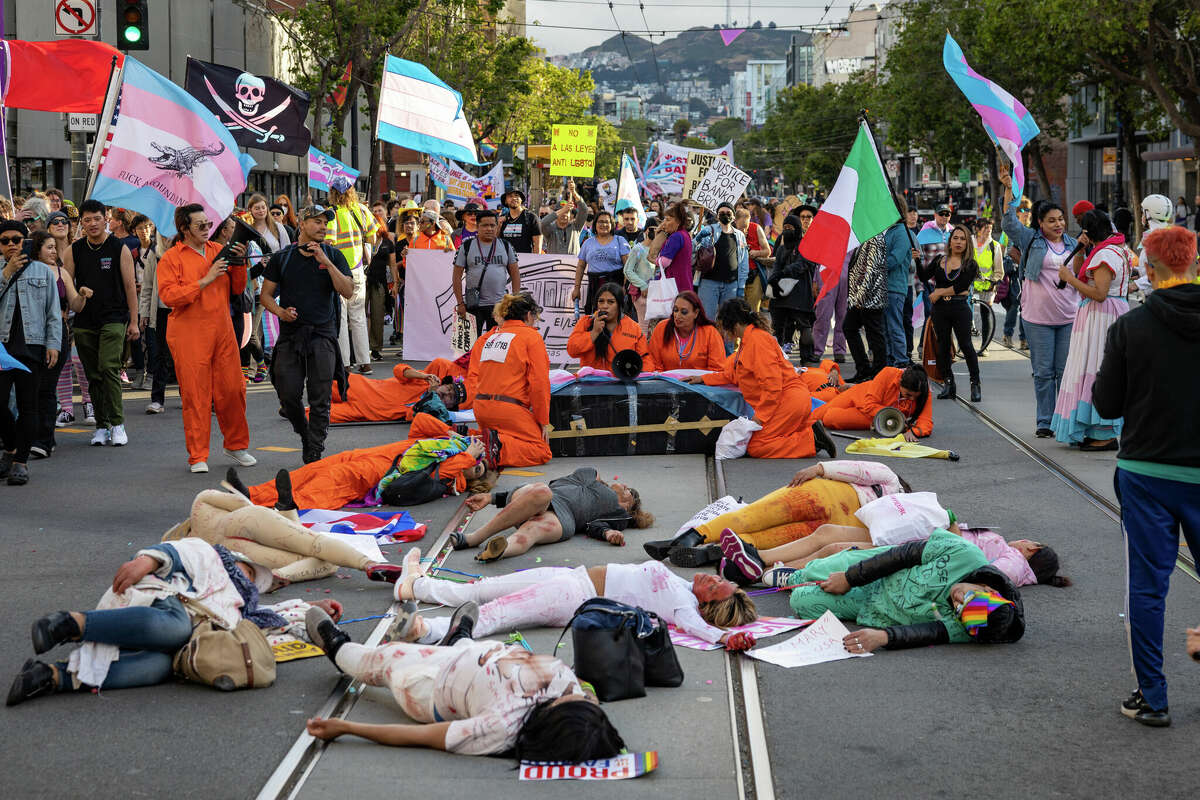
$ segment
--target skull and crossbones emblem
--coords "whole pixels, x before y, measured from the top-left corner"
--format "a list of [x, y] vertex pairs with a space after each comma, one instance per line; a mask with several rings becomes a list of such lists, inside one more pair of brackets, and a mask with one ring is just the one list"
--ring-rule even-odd
[[260, 110], [266, 99], [266, 83], [264, 79], [247, 72], [242, 72], [235, 81], [234, 108], [230, 101], [223, 99], [206, 76], [204, 79], [205, 85], [221, 113], [225, 127], [232, 131], [244, 129], [258, 136], [258, 143], [265, 143], [269, 141], [283, 142], [285, 138], [284, 134], [278, 131], [277, 125], [270, 122], [291, 105], [292, 98], [288, 95], [277, 107], [264, 111]]
[[258, 114], [259, 107], [265, 98], [266, 90], [266, 85], [264, 80], [254, 75], [243, 72], [236, 80], [235, 87], [239, 110], [245, 117], [252, 117]]

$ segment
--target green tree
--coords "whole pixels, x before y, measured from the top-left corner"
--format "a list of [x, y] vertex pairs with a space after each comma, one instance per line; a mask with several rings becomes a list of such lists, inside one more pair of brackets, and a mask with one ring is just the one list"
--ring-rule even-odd
[[686, 119], [677, 119], [672, 128], [674, 138], [677, 144], [682, 144], [684, 140], [687, 136], [691, 128], [691, 123]]
[[718, 145], [723, 145], [731, 140], [737, 143], [746, 138], [747, 132], [744, 120], [740, 118], [725, 118], [712, 123], [708, 127], [709, 138]]
[[619, 135], [624, 144], [634, 146], [643, 151], [651, 140], [657, 138], [655, 134], [657, 128], [655, 124], [649, 120], [642, 118], [630, 118], [622, 121], [618, 129]]

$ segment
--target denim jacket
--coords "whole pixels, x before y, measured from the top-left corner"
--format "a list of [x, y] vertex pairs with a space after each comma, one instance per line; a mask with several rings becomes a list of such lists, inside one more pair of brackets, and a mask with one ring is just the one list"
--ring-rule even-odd
[[[745, 235], [742, 231], [735, 227], [732, 231], [737, 242], [737, 252], [738, 264], [737, 275], [738, 297], [744, 296], [744, 289], [749, 276], [749, 251]], [[720, 224], [705, 225], [693, 238], [693, 252], [702, 246], [715, 247], [716, 239], [720, 232]]]
[[[1039, 229], [1029, 228], [1021, 224], [1014, 207], [1009, 205], [1002, 220], [1002, 231], [1008, 235], [1010, 240], [1021, 251], [1021, 260], [1018, 277], [1023, 280], [1038, 281], [1048, 243]], [[1078, 240], [1064, 232], [1063, 241], [1069, 251], [1076, 246]]]
[[[62, 334], [61, 311], [57, 289], [57, 279], [50, 267], [41, 262], [32, 261], [21, 273], [14, 287], [8, 290], [0, 301], [0, 341], [9, 342], [11, 331], [18, 296], [20, 300], [25, 342], [30, 345], [38, 345], [55, 350], [61, 348]], [[4, 292], [10, 281], [0, 276], [0, 292]]]

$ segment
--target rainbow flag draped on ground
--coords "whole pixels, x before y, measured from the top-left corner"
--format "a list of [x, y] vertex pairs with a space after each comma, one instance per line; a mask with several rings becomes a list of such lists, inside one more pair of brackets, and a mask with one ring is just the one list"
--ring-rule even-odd
[[1024, 105], [996, 83], [978, 74], [967, 62], [963, 52], [955, 40], [947, 33], [943, 49], [943, 63], [950, 76], [980, 115], [986, 132], [991, 139], [1013, 162], [1013, 206], [1020, 202], [1025, 181], [1024, 169], [1020, 155], [1024, 146], [1041, 132], [1039, 128]]

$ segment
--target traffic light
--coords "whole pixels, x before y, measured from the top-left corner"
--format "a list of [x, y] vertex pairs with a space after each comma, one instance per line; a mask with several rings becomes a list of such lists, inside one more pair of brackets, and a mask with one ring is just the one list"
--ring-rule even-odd
[[147, 12], [148, 0], [118, 0], [118, 26], [117, 45], [119, 49], [128, 51], [133, 50], [143, 51], [149, 49], [149, 37], [148, 16]]

